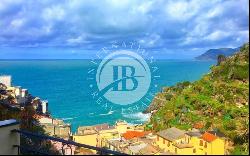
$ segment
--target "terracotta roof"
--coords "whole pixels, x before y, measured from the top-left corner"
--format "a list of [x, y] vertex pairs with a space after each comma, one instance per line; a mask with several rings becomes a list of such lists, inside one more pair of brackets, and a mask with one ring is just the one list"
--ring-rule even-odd
[[146, 132], [132, 131], [127, 131], [127, 132], [123, 134], [123, 136], [126, 140], [130, 139], [143, 137], [149, 133], [150, 132]]
[[215, 140], [216, 139], [218, 138], [214, 135], [210, 133], [206, 132], [202, 135], [202, 139], [208, 142], [211, 142]]

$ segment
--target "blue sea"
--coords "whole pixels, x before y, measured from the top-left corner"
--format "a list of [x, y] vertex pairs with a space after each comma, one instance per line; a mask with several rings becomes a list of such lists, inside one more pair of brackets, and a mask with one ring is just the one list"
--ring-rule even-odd
[[[140, 108], [136, 111], [131, 112], [127, 114], [121, 111], [121, 109], [126, 109], [119, 105], [111, 106], [110, 110], [98, 105], [91, 95], [90, 82], [88, 79], [89, 75], [88, 71], [95, 66], [90, 60], [0, 60], [0, 75], [12, 75], [12, 84], [15, 86], [21, 86], [29, 90], [29, 92], [33, 95], [49, 101], [49, 111], [53, 117], [60, 118], [66, 122], [72, 124], [72, 130], [75, 131], [78, 126], [86, 125], [90, 125], [102, 123], [107, 123], [114, 124], [115, 120], [122, 119], [130, 123], [143, 123], [148, 119], [148, 115], [141, 113], [145, 108]], [[159, 77], [154, 81], [154, 85], [157, 84], [156, 87], [152, 87], [148, 92], [155, 93], [161, 91], [162, 87], [174, 85], [179, 82], [186, 81], [194, 81], [199, 79], [203, 75], [209, 72], [210, 68], [216, 61], [177, 60], [157, 60], [154, 64], [158, 69], [158, 73]], [[149, 105], [150, 101], [146, 104]]]

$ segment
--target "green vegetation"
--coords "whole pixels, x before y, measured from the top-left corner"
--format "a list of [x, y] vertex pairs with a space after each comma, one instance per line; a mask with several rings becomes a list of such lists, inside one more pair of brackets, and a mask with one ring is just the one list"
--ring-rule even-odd
[[248, 44], [243, 45], [239, 52], [234, 55], [227, 58], [220, 56], [218, 65], [211, 67], [211, 72], [205, 75], [199, 80], [192, 83], [187, 82], [179, 83], [175, 86], [164, 88], [162, 92], [157, 94], [157, 98], [154, 99], [147, 112], [156, 111], [152, 116], [149, 124], [153, 124], [153, 130], [157, 131], [168, 128], [173, 126], [185, 130], [192, 128], [197, 123], [203, 125], [202, 131], [216, 129], [225, 134], [234, 144], [235, 149], [230, 152], [233, 154], [247, 154], [249, 150], [249, 144], [248, 140], [249, 132], [249, 110], [248, 106], [249, 96], [249, 42]]

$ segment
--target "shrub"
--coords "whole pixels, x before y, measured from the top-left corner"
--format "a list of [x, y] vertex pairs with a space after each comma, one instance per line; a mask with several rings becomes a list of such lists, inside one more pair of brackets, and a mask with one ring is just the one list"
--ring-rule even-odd
[[230, 121], [226, 121], [223, 123], [223, 127], [224, 125], [225, 130], [231, 131], [236, 129], [236, 126], [235, 121], [231, 120]]

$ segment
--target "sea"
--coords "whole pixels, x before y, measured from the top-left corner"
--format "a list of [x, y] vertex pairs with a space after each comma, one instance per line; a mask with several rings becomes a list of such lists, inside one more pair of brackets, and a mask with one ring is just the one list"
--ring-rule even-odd
[[144, 106], [132, 111], [126, 111], [127, 107], [120, 105], [109, 103], [105, 106], [99, 104], [93, 96], [93, 89], [89, 88], [94, 86], [93, 81], [88, 80], [91, 69], [96, 69], [96, 65], [90, 60], [0, 60], [0, 75], [12, 75], [12, 85], [28, 89], [29, 93], [49, 102], [49, 111], [53, 117], [63, 119], [66, 123], [70, 123], [72, 126], [72, 131], [75, 132], [78, 126], [94, 125], [104, 123], [114, 124], [118, 120], [125, 120], [129, 123], [134, 124], [138, 124], [146, 122], [149, 118], [151, 114], [144, 114], [142, 113], [150, 103], [154, 94], [161, 91], [163, 87], [172, 86], [179, 82], [186, 81], [195, 81], [201, 78], [205, 74], [209, 72], [211, 66], [215, 64], [215, 61], [180, 60], [157, 60], [151, 65], [157, 68], [157, 74], [156, 78], [152, 83], [149, 91], [152, 96], [148, 98], [148, 102], [144, 102]]

